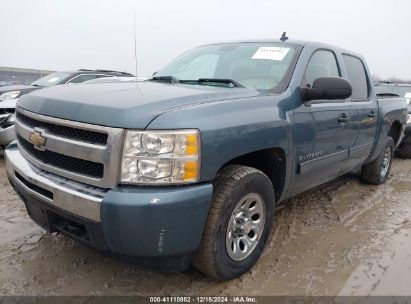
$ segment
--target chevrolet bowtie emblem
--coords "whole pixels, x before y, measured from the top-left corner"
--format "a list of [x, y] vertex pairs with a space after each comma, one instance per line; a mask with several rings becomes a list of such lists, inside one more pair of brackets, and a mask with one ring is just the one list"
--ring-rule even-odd
[[44, 150], [45, 142], [46, 142], [46, 138], [41, 135], [41, 132], [35, 130], [34, 132], [30, 133], [29, 139], [32, 144], [33, 142], [34, 147], [39, 150]]

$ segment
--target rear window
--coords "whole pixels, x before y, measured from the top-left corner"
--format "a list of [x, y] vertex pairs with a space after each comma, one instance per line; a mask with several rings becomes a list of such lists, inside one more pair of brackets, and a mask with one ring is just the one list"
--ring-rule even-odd
[[346, 68], [348, 79], [352, 86], [352, 92], [351, 101], [363, 101], [369, 99], [369, 85], [364, 65], [360, 59], [356, 57], [349, 55], [343, 55], [343, 60]]

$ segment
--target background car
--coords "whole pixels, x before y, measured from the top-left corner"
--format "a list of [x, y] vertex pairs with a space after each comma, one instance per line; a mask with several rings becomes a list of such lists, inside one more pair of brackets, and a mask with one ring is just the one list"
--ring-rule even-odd
[[15, 139], [14, 123], [15, 117], [15, 113], [14, 115], [17, 99], [6, 100], [0, 103], [0, 156], [2, 155], [5, 148], [9, 143]]
[[124, 82], [138, 82], [147, 80], [147, 78], [137, 77], [119, 77], [116, 76], [112, 77], [105, 77], [89, 80], [83, 83], [105, 83]]
[[[0, 87], [0, 156], [8, 144], [15, 139], [14, 123], [15, 115], [15, 110], [17, 99], [21, 96], [35, 90], [56, 85], [65, 84], [75, 84], [93, 80], [104, 79], [104, 82], [113, 82], [120, 81], [120, 79], [124, 78], [130, 81], [136, 81], [136, 78], [130, 73], [107, 70], [89, 70], [81, 69], [81, 70], [69, 72], [57, 72], [50, 74], [35, 81], [29, 85], [9, 86]], [[116, 78], [112, 80], [109, 78]]]
[[95, 70], [81, 69], [74, 71], [62, 71], [53, 73], [39, 79], [33, 82], [29, 85], [14, 85], [4, 86], [0, 88], [0, 102], [3, 100], [17, 98], [34, 90], [40, 89], [46, 87], [63, 84], [68, 84], [81, 83], [86, 81], [103, 77], [132, 77], [133, 75], [129, 73], [109, 70]]
[[408, 106], [408, 110], [407, 123], [405, 127], [404, 137], [402, 141], [397, 150], [398, 156], [406, 158], [411, 158], [411, 103], [410, 105], [411, 97], [411, 84], [406, 84], [385, 82], [381, 82], [374, 85], [376, 94], [381, 98], [387, 97], [391, 97], [396, 96], [405, 98]]

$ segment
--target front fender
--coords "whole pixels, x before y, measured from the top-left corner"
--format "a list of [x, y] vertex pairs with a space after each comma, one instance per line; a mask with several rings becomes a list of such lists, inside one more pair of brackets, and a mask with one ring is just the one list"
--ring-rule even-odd
[[291, 137], [291, 127], [285, 113], [290, 99], [289, 92], [279, 95], [261, 95], [256, 97], [211, 103], [182, 108], [164, 113], [150, 123], [147, 129], [177, 129], [192, 128], [200, 130], [201, 142], [201, 181], [212, 181], [217, 173], [224, 164], [237, 157], [253, 152], [270, 148], [281, 148], [288, 155]]

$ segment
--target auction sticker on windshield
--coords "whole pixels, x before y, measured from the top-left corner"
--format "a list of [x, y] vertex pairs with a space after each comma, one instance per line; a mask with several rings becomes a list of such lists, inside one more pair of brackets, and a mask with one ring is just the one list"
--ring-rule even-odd
[[290, 49], [289, 48], [277, 47], [260, 47], [254, 54], [251, 59], [262, 59], [271, 60], [282, 61], [285, 57]]

